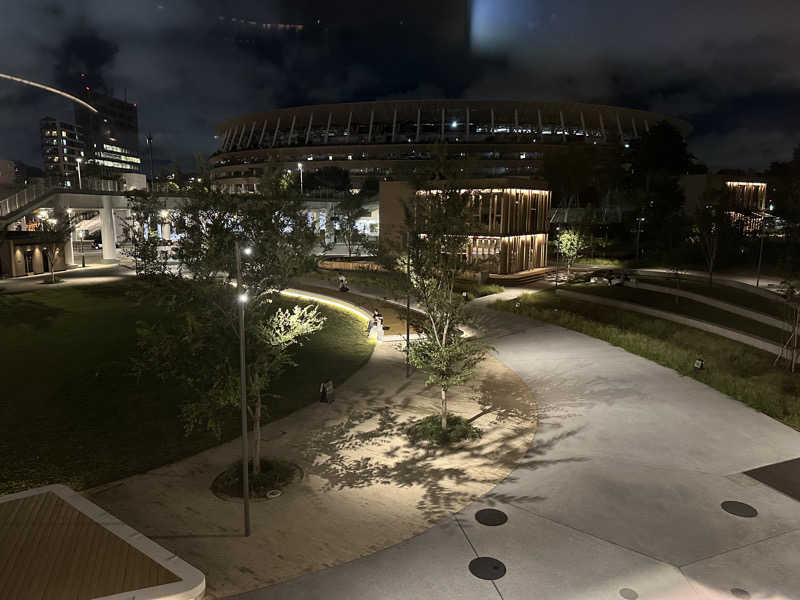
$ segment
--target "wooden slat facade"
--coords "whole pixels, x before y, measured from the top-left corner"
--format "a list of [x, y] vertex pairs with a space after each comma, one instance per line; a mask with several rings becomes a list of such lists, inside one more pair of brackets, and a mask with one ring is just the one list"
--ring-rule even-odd
[[18, 600], [87, 600], [179, 581], [177, 576], [51, 492], [47, 492], [0, 503], [0, 597]]

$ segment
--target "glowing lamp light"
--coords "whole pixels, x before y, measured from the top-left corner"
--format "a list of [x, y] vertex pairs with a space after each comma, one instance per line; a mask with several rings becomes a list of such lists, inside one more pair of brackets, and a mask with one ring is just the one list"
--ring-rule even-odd
[[297, 165], [298, 169], [302, 169], [302, 163], [298, 162]]
[[160, 211], [160, 215], [162, 218], [166, 218], [168, 215], [168, 211], [166, 210], [162, 210]]
[[457, 126], [457, 121], [455, 120], [453, 120], [451, 124], [451, 128], [456, 128]]
[[238, 295], [238, 301], [241, 303], [245, 303], [247, 302], [249, 298], [247, 293], [242, 293]]
[[249, 255], [248, 256], [252, 254], [252, 248], [250, 247], [244, 247], [242, 251], [245, 255]]

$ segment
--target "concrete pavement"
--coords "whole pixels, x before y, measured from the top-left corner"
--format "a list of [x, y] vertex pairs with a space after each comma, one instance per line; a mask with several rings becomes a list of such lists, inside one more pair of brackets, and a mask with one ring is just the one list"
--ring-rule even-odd
[[109, 283], [136, 275], [134, 270], [115, 264], [100, 264], [83, 267], [71, 268], [65, 271], [57, 271], [56, 276], [61, 282], [51, 286], [44, 284], [52, 278], [50, 273], [0, 280], [0, 289], [4, 293], [9, 293], [47, 289], [59, 289], [63, 287], [75, 285], [79, 286]]
[[[571, 599], [619, 599], [800, 598], [800, 503], [742, 473], [746, 470], [800, 456], [800, 434], [702, 384], [596, 339], [518, 316], [486, 310], [483, 322], [492, 332], [499, 357], [529, 385], [537, 398], [539, 425], [535, 441], [515, 470], [487, 495], [414, 539], [348, 564], [240, 596], [241, 600], [382, 598], [387, 599], [436, 598]], [[492, 582], [471, 575], [468, 564], [478, 556], [491, 556], [505, 563], [506, 575]], [[475, 522], [475, 511], [490, 506], [508, 515], [508, 523], [492, 528]], [[753, 519], [730, 514], [720, 506], [726, 500], [747, 503], [759, 512]]]

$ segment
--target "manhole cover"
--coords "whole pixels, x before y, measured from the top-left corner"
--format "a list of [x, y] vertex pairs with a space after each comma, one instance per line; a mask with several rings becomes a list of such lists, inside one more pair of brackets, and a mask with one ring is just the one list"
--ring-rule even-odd
[[281, 490], [275, 489], [274, 489], [267, 492], [266, 497], [270, 499], [273, 499], [278, 497], [282, 494]]
[[751, 594], [747, 591], [743, 589], [739, 588], [732, 588], [730, 591], [733, 596], [740, 599], [746, 600], [751, 598]]
[[748, 504], [736, 501], [725, 501], [721, 503], [722, 509], [731, 514], [742, 517], [749, 518], [757, 516], [758, 512], [755, 508]]
[[635, 600], [639, 598], [638, 593], [632, 589], [628, 588], [623, 588], [619, 590], [619, 595], [626, 600]]
[[486, 508], [488, 509], [482, 509], [476, 512], [475, 517], [476, 521], [483, 525], [490, 526], [497, 526], [506, 523], [508, 519], [506, 513], [496, 509]]
[[503, 577], [506, 573], [506, 568], [504, 564], [495, 558], [487, 557], [479, 557], [472, 560], [469, 564], [469, 569], [472, 574], [477, 577], [486, 580], [495, 580]]

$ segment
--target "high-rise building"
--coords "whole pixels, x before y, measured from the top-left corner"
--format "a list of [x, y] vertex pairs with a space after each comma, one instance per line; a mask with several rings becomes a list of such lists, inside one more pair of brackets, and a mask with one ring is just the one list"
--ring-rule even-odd
[[40, 137], [45, 176], [54, 180], [60, 185], [71, 186], [77, 184], [77, 177], [78, 159], [85, 160], [86, 152], [86, 138], [82, 128], [72, 124], [50, 117], [46, 117], [40, 120]]
[[107, 176], [128, 172], [140, 173], [141, 167], [138, 144], [138, 110], [136, 105], [95, 91], [86, 85], [83, 92], [83, 99], [99, 111], [95, 113], [80, 105], [75, 106], [75, 123], [85, 132], [86, 144], [87, 166], [98, 166], [98, 175]]

